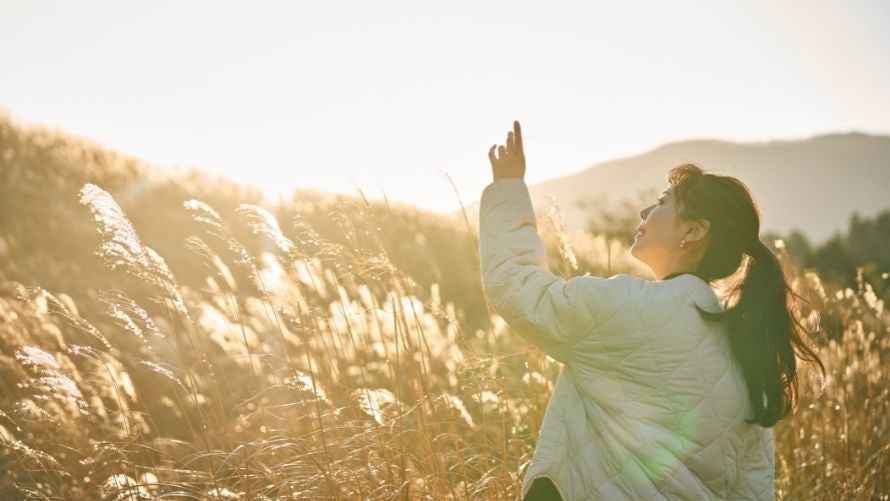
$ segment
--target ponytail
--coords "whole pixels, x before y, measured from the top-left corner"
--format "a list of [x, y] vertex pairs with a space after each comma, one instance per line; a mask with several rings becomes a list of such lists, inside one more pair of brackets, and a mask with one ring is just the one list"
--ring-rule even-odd
[[745, 252], [749, 256], [744, 277], [729, 293], [737, 293], [737, 300], [734, 306], [716, 314], [699, 309], [700, 314], [709, 320], [728, 321], [731, 349], [742, 368], [748, 391], [754, 410], [754, 417], [748, 423], [770, 427], [796, 409], [798, 393], [797, 362], [796, 357], [818, 364], [824, 374], [825, 368], [818, 356], [804, 341], [798, 329], [805, 329], [794, 316], [795, 310], [792, 296], [797, 296], [789, 286], [781, 263], [775, 254], [760, 239], [754, 239]]

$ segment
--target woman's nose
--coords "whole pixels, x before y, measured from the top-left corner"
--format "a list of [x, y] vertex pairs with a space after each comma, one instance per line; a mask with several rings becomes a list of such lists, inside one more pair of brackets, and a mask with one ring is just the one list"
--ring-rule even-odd
[[641, 210], [639, 214], [641, 219], [645, 220], [649, 211], [649, 209], [653, 206], [649, 205], [651, 206], [645, 208], [642, 210]]

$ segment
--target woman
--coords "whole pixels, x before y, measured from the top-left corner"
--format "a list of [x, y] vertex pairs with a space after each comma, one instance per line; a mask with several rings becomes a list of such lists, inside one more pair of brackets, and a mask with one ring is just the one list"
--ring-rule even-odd
[[[563, 364], [542, 422], [534, 457], [522, 483], [522, 499], [773, 499], [775, 466], [772, 426], [797, 404], [796, 356], [825, 368], [798, 331], [785, 275], [777, 258], [759, 239], [760, 213], [746, 186], [735, 178], [708, 173], [693, 164], [682, 164], [669, 171], [669, 185], [654, 204], [640, 211], [641, 222], [630, 252], [652, 270], [654, 281], [619, 273], [608, 278], [588, 275], [565, 280], [549, 271], [524, 175], [525, 161], [520, 126], [517, 120], [504, 145], [488, 150], [495, 180], [484, 189], [480, 204], [480, 254], [485, 294], [496, 312], [520, 335]], [[733, 278], [721, 303], [710, 283], [728, 277]]]

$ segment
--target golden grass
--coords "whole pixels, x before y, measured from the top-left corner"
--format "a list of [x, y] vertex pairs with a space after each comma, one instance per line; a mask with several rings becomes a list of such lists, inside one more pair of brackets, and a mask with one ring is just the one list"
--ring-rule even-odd
[[[211, 206], [193, 199], [183, 205], [205, 231], [184, 243], [206, 270], [206, 285], [200, 290], [179, 285], [160, 255], [144, 244], [117, 203], [98, 186], [87, 184], [80, 193], [104, 239], [100, 252], [110, 267], [120, 267], [143, 283], [156, 305], [140, 305], [117, 290], [100, 291], [95, 299], [105, 304], [108, 322], [97, 326], [82, 317], [71, 299], [34, 286], [10, 285], [0, 293], [0, 438], [4, 468], [0, 476], [0, 496], [5, 498], [144, 499], [159, 497], [218, 499], [516, 499], [559, 366], [516, 335], [493, 313], [488, 329], [462, 330], [462, 312], [440, 294], [439, 283], [424, 291], [395, 266], [374, 219], [338, 221], [349, 243], [363, 236], [378, 240], [377, 252], [323, 240], [304, 219], [296, 218], [286, 230], [263, 208], [244, 203], [238, 211], [252, 232], [264, 235], [270, 244], [258, 256], [250, 253]], [[805, 323], [820, 327], [824, 343], [820, 353], [830, 373], [823, 387], [803, 391], [798, 413], [777, 425], [777, 497], [787, 499], [887, 498], [890, 456], [888, 426], [888, 316], [867, 282], [855, 289], [829, 290], [812, 271], [796, 272], [794, 287], [813, 302], [800, 310]], [[621, 245], [581, 233], [566, 234], [557, 211], [548, 214], [565, 274], [575, 271], [580, 260], [614, 272], [636, 269]]]

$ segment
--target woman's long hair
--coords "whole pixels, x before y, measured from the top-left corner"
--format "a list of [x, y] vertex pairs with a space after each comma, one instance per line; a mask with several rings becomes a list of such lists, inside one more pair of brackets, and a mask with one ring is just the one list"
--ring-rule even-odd
[[668, 175], [669, 183], [673, 186], [679, 218], [689, 221], [704, 219], [710, 224], [707, 246], [695, 272], [709, 282], [736, 274], [737, 279], [726, 288], [725, 307], [729, 298], [736, 298], [734, 305], [719, 312], [709, 312], [696, 307], [705, 320], [728, 323], [732, 352], [741, 365], [755, 414], [748, 422], [770, 427], [797, 408], [798, 382], [796, 357], [818, 364], [824, 377], [825, 368], [817, 353], [806, 344], [803, 333], [807, 331], [795, 317], [794, 297], [800, 297], [789, 286], [782, 264], [774, 253], [759, 238], [760, 212], [747, 187], [735, 177], [713, 174], [692, 163], [684, 163], [672, 168]]

